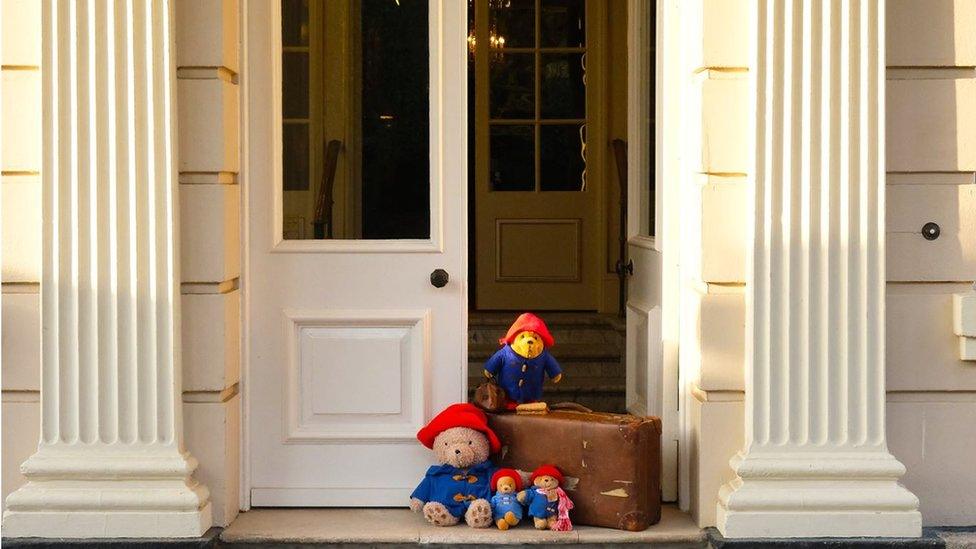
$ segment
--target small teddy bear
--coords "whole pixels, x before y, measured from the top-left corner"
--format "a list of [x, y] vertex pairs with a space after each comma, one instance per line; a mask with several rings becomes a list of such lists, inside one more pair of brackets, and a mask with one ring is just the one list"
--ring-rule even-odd
[[542, 319], [531, 313], [524, 313], [519, 316], [503, 338], [498, 341], [502, 347], [485, 363], [484, 373], [487, 378], [496, 382], [505, 392], [508, 400], [506, 408], [522, 413], [545, 413], [547, 409], [546, 403], [541, 402], [543, 385], [546, 374], [556, 384], [562, 379], [562, 368], [548, 350], [556, 343]]
[[469, 403], [458, 403], [447, 407], [417, 433], [418, 440], [426, 447], [432, 449], [440, 465], [431, 466], [423, 479], [411, 495], [410, 508], [415, 512], [422, 512], [427, 521], [438, 526], [449, 526], [457, 524], [462, 516], [469, 526], [476, 528], [488, 527], [492, 522], [490, 480], [495, 469], [489, 458], [490, 453], [497, 453], [500, 449], [500, 442], [496, 435], [488, 426], [485, 414], [479, 409]]
[[519, 493], [518, 500], [528, 506], [528, 514], [533, 517], [535, 529], [549, 529], [557, 531], [568, 531], [573, 529], [569, 516], [569, 511], [574, 505], [560, 486], [564, 483], [564, 477], [557, 467], [550, 465], [542, 465], [531, 474], [530, 479], [534, 487]]
[[517, 525], [523, 517], [523, 508], [517, 497], [517, 493], [523, 490], [521, 475], [514, 469], [504, 468], [497, 471], [491, 478], [491, 490], [496, 493], [491, 499], [493, 518], [498, 529], [505, 530]]

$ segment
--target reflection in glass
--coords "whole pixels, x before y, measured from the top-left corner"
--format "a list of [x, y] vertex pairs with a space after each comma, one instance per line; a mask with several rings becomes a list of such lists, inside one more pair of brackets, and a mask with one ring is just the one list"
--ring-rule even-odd
[[542, 191], [576, 191], [585, 190], [585, 126], [581, 125], [544, 125], [540, 126], [540, 187]]
[[493, 125], [490, 129], [490, 172], [491, 190], [496, 191], [531, 191], [535, 190], [534, 133], [534, 127], [529, 125]]
[[309, 138], [308, 125], [304, 123], [286, 123], [283, 127], [282, 137], [283, 153], [283, 188], [287, 191], [307, 191], [309, 187]]
[[427, 0], [400, 0], [399, 4], [385, 0], [367, 0], [362, 2], [362, 183], [364, 187], [364, 238], [428, 238], [430, 209], [429, 184], [429, 80]]
[[585, 0], [542, 0], [541, 4], [540, 25], [541, 29], [540, 42], [541, 47], [585, 47]]
[[282, 0], [282, 8], [281, 12], [282, 22], [282, 46], [307, 46], [309, 43], [309, 0]]
[[315, 238], [360, 239], [422, 239], [430, 237], [430, 200], [428, 0], [280, 0], [282, 13], [282, 185], [282, 230], [284, 239]]
[[508, 53], [492, 57], [490, 65], [490, 117], [495, 118], [534, 118], [535, 114], [534, 66], [535, 58], [534, 54], [528, 53]]
[[535, 47], [535, 0], [489, 0], [490, 26], [490, 34], [494, 36], [492, 47]]
[[581, 119], [585, 117], [585, 99], [586, 91], [584, 81], [584, 59], [583, 54], [575, 53], [542, 53], [541, 58], [541, 118], [556, 119]]
[[282, 117], [287, 118], [307, 118], [309, 113], [309, 68], [308, 64], [309, 54], [302, 52], [284, 52], [282, 63]]

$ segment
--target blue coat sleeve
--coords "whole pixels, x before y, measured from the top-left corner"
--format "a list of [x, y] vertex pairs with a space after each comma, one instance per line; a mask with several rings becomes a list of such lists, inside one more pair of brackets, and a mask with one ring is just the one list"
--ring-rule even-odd
[[545, 371], [549, 378], [553, 378], [562, 373], [561, 367], [553, 356], [549, 352], [546, 355]]
[[497, 376], [504, 363], [504, 346], [493, 354], [484, 365], [484, 370], [486, 371], [494, 377]]
[[411, 495], [411, 499], [415, 498], [425, 503], [431, 500], [431, 478], [428, 473], [421, 481]]

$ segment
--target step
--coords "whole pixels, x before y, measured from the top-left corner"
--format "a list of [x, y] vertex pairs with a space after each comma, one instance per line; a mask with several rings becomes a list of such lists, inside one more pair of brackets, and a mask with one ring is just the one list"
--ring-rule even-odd
[[[591, 313], [559, 313], [554, 322], [546, 318], [549, 329], [556, 341], [557, 347], [567, 342], [578, 343], [609, 344], [623, 347], [625, 340], [625, 325], [616, 317]], [[503, 337], [514, 319], [514, 314], [469, 320], [469, 344], [497, 344], [499, 338]]]
[[[561, 366], [567, 377], [583, 377], [624, 378], [626, 366], [620, 361], [574, 361], [570, 362], [561, 362]], [[483, 378], [483, 372], [484, 360], [468, 361], [468, 372], [469, 378]]]
[[[625, 352], [621, 347], [606, 345], [596, 345], [588, 343], [566, 343], [557, 345], [552, 349], [552, 354], [561, 365], [571, 363], [575, 361], [619, 361]], [[468, 361], [479, 361], [483, 362], [489, 358], [500, 348], [497, 342], [491, 343], [468, 344]]]
[[[624, 331], [626, 324], [625, 319], [616, 315], [587, 312], [540, 312], [539, 315], [550, 329], [577, 326], [602, 326], [611, 327], [620, 331]], [[484, 326], [493, 326], [502, 328], [503, 333], [521, 313], [509, 312], [490, 312], [476, 311], [469, 313], [469, 326], [479, 327]]]
[[324, 545], [374, 547], [379, 544], [416, 545], [436, 544], [474, 547], [492, 544], [559, 544], [564, 547], [591, 547], [601, 544], [635, 544], [681, 548], [705, 548], [705, 534], [696, 526], [690, 516], [671, 505], [662, 507], [662, 518], [660, 522], [641, 532], [630, 532], [612, 529], [577, 525], [569, 532], [538, 531], [525, 522], [507, 531], [501, 531], [496, 528], [474, 529], [462, 524], [451, 527], [438, 527], [427, 524], [422, 517], [405, 509], [255, 509], [242, 513], [220, 535], [221, 546], [258, 547], [262, 545], [286, 545], [290, 547], [320, 547]]

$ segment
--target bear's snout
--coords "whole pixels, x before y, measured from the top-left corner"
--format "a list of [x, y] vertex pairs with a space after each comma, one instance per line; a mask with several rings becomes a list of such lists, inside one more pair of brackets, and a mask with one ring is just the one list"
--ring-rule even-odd
[[455, 453], [456, 455], [460, 455], [461, 454], [461, 450], [459, 449], [455, 449]]

